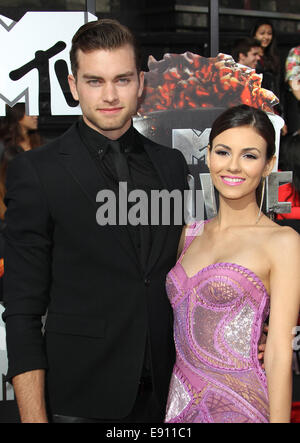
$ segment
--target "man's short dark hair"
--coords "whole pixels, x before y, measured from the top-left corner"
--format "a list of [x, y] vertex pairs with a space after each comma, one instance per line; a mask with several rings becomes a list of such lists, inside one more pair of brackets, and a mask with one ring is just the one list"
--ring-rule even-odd
[[134, 51], [137, 72], [141, 72], [141, 51], [133, 33], [125, 26], [119, 23], [118, 21], [110, 19], [102, 19], [97, 21], [89, 22], [80, 27], [73, 37], [72, 41], [72, 45], [70, 53], [71, 68], [74, 76], [76, 78], [78, 67], [78, 61], [77, 54], [79, 49], [85, 53], [100, 49], [107, 50], [117, 49], [126, 45], [131, 45]]
[[239, 61], [239, 54], [243, 53], [243, 55], [247, 56], [248, 52], [254, 47], [261, 47], [261, 42], [254, 38], [249, 38], [244, 38], [237, 41], [233, 49], [232, 54], [233, 59], [237, 62]]

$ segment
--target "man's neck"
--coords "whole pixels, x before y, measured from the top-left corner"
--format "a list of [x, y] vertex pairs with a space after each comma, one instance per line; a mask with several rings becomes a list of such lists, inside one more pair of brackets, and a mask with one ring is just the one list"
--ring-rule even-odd
[[121, 128], [119, 129], [107, 130], [102, 130], [96, 126], [91, 122], [84, 116], [83, 115], [83, 120], [86, 125], [90, 128], [96, 132], [97, 132], [103, 136], [111, 140], [117, 140], [129, 130], [132, 124], [132, 121], [130, 120]]

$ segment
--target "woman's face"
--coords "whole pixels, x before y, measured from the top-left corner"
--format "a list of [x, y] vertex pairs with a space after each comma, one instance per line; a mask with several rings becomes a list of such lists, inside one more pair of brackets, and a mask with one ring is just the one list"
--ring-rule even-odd
[[38, 126], [38, 116], [32, 116], [24, 115], [24, 116], [20, 121], [19, 119], [19, 124], [23, 130], [24, 129], [27, 133], [27, 131], [32, 130], [37, 130]]
[[272, 28], [271, 26], [267, 24], [262, 24], [264, 25], [259, 26], [254, 37], [261, 42], [261, 45], [263, 49], [267, 48], [270, 44], [272, 40], [273, 36]]
[[233, 128], [224, 131], [213, 139], [212, 146], [207, 155], [207, 163], [209, 167], [212, 180], [214, 185], [222, 197], [229, 199], [239, 199], [251, 194], [255, 197], [255, 192], [260, 183], [262, 176], [266, 176], [271, 170], [273, 165], [273, 161], [268, 162], [266, 158], [267, 150], [267, 144], [264, 138], [257, 133], [252, 127], [246, 126]]

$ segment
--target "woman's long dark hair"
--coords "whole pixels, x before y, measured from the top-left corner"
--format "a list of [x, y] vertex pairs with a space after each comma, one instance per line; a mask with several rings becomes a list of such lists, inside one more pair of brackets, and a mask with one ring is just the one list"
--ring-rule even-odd
[[6, 186], [5, 188], [6, 176], [7, 168], [10, 161], [14, 159], [18, 154], [23, 152], [23, 149], [19, 146], [9, 145], [4, 147], [4, 149], [1, 160], [0, 165], [0, 219], [4, 220], [4, 216], [6, 209], [4, 202], [4, 198], [6, 193]]
[[269, 25], [272, 30], [272, 39], [270, 44], [264, 50], [264, 70], [267, 71], [273, 72], [274, 74], [278, 74], [280, 67], [280, 59], [278, 53], [276, 35], [273, 23], [266, 19], [259, 19], [254, 25], [249, 34], [254, 38], [256, 38], [255, 35], [259, 27], [263, 25]]
[[274, 155], [276, 150], [275, 139], [275, 130], [273, 125], [266, 113], [259, 109], [242, 104], [228, 109], [217, 118], [213, 123], [209, 139], [210, 149], [211, 149], [214, 138], [224, 131], [228, 129], [245, 126], [253, 127], [257, 133], [263, 137], [267, 144], [267, 160], [270, 160]]
[[[6, 106], [6, 116], [0, 119], [0, 138], [3, 142], [5, 146], [16, 146], [20, 144], [23, 140], [23, 138], [20, 127], [19, 122], [24, 117], [25, 113], [25, 103], [18, 103], [12, 107]], [[41, 145], [42, 141], [41, 137], [37, 131], [33, 130], [28, 132], [30, 143], [32, 149]]]

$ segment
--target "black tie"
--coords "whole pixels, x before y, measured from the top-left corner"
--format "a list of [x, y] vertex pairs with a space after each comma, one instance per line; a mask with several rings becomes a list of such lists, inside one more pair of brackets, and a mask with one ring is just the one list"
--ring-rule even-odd
[[120, 143], [117, 141], [110, 140], [108, 144], [109, 147], [113, 156], [115, 169], [116, 170], [117, 178], [119, 182], [126, 182], [130, 187], [131, 181], [131, 179], [127, 160], [126, 156], [124, 152], [122, 152]]

